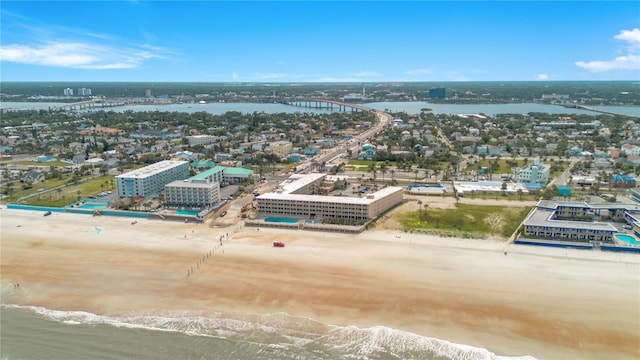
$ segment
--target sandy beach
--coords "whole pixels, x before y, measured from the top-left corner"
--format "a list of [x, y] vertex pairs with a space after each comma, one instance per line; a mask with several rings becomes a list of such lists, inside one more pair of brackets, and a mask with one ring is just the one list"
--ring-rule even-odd
[[[235, 225], [226, 227], [142, 220], [133, 225], [130, 219], [56, 213], [44, 218], [41, 213], [3, 208], [0, 212], [2, 302], [38, 306], [61, 310], [80, 310], [100, 314], [153, 310], [188, 310], [259, 314], [283, 312], [298, 316], [307, 316], [327, 324], [367, 327], [382, 325], [448, 341], [485, 348], [500, 355], [531, 355], [541, 359], [640, 359], [640, 259], [639, 255], [507, 245], [501, 241], [456, 239], [404, 233], [391, 229], [369, 231], [358, 235], [248, 228]], [[286, 242], [285, 248], [275, 248], [270, 245], [275, 240]]]

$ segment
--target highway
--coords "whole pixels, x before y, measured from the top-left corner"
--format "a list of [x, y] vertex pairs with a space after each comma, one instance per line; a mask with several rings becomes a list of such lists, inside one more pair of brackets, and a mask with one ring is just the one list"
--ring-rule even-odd
[[313, 162], [320, 164], [324, 162], [328, 163], [332, 160], [347, 153], [349, 149], [355, 154], [359, 152], [361, 145], [365, 143], [370, 139], [375, 136], [392, 123], [393, 116], [385, 112], [361, 107], [376, 114], [378, 118], [378, 122], [374, 126], [351, 139], [340, 142], [333, 148], [325, 152], [310, 158], [297, 165], [298, 173], [307, 173], [311, 172]]

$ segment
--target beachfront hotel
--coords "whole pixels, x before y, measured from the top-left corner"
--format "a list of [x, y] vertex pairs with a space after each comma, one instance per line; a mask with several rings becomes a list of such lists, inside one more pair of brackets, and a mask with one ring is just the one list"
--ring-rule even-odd
[[116, 176], [117, 195], [121, 198], [126, 198], [141, 196], [146, 197], [160, 192], [164, 189], [165, 185], [174, 181], [186, 179], [189, 175], [189, 163], [186, 161], [180, 161], [165, 160]]
[[220, 200], [220, 182], [210, 182], [206, 180], [194, 179], [193, 177], [185, 180], [176, 180], [164, 186], [165, 192], [165, 203], [170, 206], [183, 207], [197, 207], [201, 208], [215, 206]]
[[561, 241], [587, 243], [594, 242], [613, 243], [615, 234], [623, 231], [620, 224], [632, 224], [637, 223], [637, 219], [640, 214], [640, 205], [631, 204], [611, 203], [592, 204], [569, 202], [560, 202], [541, 200], [523, 222], [523, 228], [522, 236], [526, 238]]
[[366, 221], [374, 218], [401, 202], [403, 198], [403, 187], [386, 187], [372, 194], [368, 194], [363, 197], [353, 197], [314, 195], [323, 187], [323, 183], [330, 180], [327, 174], [312, 173], [307, 175], [293, 175], [276, 189], [271, 192], [260, 195], [256, 199], [260, 216], [269, 216], [303, 218], [316, 220], [335, 219], [354, 221]]
[[220, 166], [216, 166], [212, 168], [185, 180], [176, 180], [164, 186], [165, 192], [165, 201], [168, 206], [189, 207], [210, 207], [220, 203], [220, 190], [221, 184], [228, 184], [241, 183], [249, 179], [253, 172], [252, 170], [241, 168], [231, 168]]

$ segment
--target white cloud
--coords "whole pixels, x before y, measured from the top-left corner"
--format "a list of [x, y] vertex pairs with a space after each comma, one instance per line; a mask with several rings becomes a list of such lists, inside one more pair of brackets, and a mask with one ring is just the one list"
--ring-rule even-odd
[[638, 52], [640, 49], [640, 29], [635, 28], [632, 30], [621, 30], [620, 33], [614, 36], [615, 39], [624, 41], [628, 43], [626, 50], [627, 54], [615, 58], [611, 60], [579, 61], [575, 62], [575, 65], [591, 72], [605, 72], [615, 70], [636, 70], [640, 71], [640, 56]]
[[83, 42], [72, 42], [50, 41], [40, 45], [33, 46], [14, 44], [0, 46], [0, 61], [4, 61], [35, 65], [86, 69], [125, 69], [139, 67], [144, 61], [156, 58], [163, 58], [163, 50], [157, 47], [143, 46], [136, 48], [121, 48], [110, 46], [106, 46]]
[[591, 72], [604, 72], [614, 70], [640, 70], [640, 56], [631, 54], [625, 56], [621, 56], [609, 61], [591, 61], [587, 62], [579, 61], [575, 63], [578, 66], [587, 70]]
[[548, 80], [549, 78], [550, 77], [546, 74], [540, 73], [535, 76], [535, 80]]
[[640, 44], [640, 29], [636, 28], [632, 30], [621, 30], [619, 34], [613, 37], [616, 39], [626, 41], [630, 43], [635, 43]]

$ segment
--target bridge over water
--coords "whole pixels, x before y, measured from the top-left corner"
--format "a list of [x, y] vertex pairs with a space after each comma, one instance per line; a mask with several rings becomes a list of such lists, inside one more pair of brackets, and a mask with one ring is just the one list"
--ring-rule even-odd
[[336, 110], [341, 112], [350, 110], [352, 112], [364, 111], [365, 112], [375, 112], [373, 109], [355, 104], [338, 101], [334, 100], [319, 98], [302, 98], [300, 99], [290, 99], [282, 100], [281, 103], [288, 105], [317, 109], [321, 109]]
[[604, 110], [599, 109], [583, 105], [577, 104], [567, 104], [562, 106], [565, 106], [563, 107], [581, 109], [590, 111], [597, 112], [610, 115], [623, 116], [630, 117], [638, 119], [640, 116], [636, 116], [627, 114], [620, 113]]
[[101, 108], [113, 107], [118, 106], [123, 106], [127, 104], [124, 102], [111, 102], [104, 99], [98, 98], [91, 99], [72, 103], [63, 104], [55, 107], [54, 109], [57, 110], [69, 111], [78, 110], [90, 109]]

